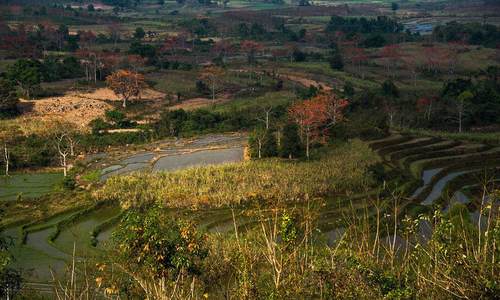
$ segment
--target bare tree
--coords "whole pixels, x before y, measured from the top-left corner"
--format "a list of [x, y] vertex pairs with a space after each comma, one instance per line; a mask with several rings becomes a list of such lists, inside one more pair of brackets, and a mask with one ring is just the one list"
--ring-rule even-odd
[[265, 132], [267, 131], [257, 129], [257, 130], [254, 131], [253, 137], [255, 141], [257, 148], [257, 156], [259, 159], [262, 158], [262, 148], [265, 136]]
[[9, 176], [10, 167], [12, 156], [11, 158], [11, 154], [13, 147], [9, 149], [9, 145], [16, 145], [17, 141], [17, 138], [23, 134], [17, 126], [9, 126], [11, 125], [3, 126], [3, 123], [0, 127], [0, 161], [5, 163], [5, 176]]
[[4, 151], [3, 156], [5, 164], [5, 175], [8, 176], [9, 176], [9, 167], [10, 157], [10, 153], [9, 151], [6, 143], [4, 143]]
[[73, 158], [75, 155], [75, 149], [78, 144], [79, 144], [79, 140], [72, 134], [68, 134], [67, 138], [69, 147], [70, 149], [70, 154]]
[[264, 123], [265, 125], [266, 130], [268, 130], [270, 126], [270, 119], [273, 108], [274, 107], [270, 106], [268, 107], [264, 107], [263, 109], [264, 115], [262, 118], [260, 117], [256, 119]]
[[68, 155], [71, 153], [71, 149], [67, 133], [56, 134], [56, 139], [55, 143], [60, 157], [60, 164], [63, 168], [64, 176], [65, 178], [67, 175], [68, 168], [67, 159]]

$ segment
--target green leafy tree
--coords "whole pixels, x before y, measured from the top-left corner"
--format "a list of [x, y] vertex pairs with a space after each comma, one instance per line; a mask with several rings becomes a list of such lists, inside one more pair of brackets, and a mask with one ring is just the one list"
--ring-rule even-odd
[[105, 116], [106, 120], [116, 126], [120, 126], [118, 125], [126, 119], [126, 118], [125, 114], [123, 112], [116, 110], [109, 110], [105, 112]]
[[389, 126], [392, 127], [394, 123], [394, 119], [399, 110], [400, 103], [396, 100], [399, 98], [400, 94], [398, 87], [390, 80], [387, 80], [382, 83], [381, 88], [382, 95], [384, 96], [383, 105], [383, 111], [387, 114], [389, 122]]
[[332, 55], [329, 60], [330, 67], [335, 70], [343, 70], [344, 66], [344, 64], [342, 56], [338, 53]]
[[249, 136], [249, 147], [250, 157], [255, 158], [262, 158], [262, 150], [264, 139], [265, 133], [266, 131], [260, 128], [256, 128]]
[[467, 106], [471, 101], [474, 97], [474, 95], [469, 91], [467, 90], [463, 92], [457, 97], [456, 104], [458, 116], [458, 121], [459, 125], [458, 132], [462, 132], [463, 119], [465, 111]]
[[137, 27], [135, 30], [134, 34], [134, 38], [139, 39], [141, 39], [145, 37], [145, 32], [143, 28], [141, 27]]
[[346, 81], [343, 88], [344, 92], [344, 95], [348, 98], [352, 98], [354, 96], [355, 92], [353, 84], [349, 81]]
[[383, 82], [381, 87], [383, 95], [386, 96], [396, 98], [398, 98], [400, 94], [398, 87], [390, 80], [387, 80]]
[[25, 96], [29, 99], [34, 89], [40, 84], [42, 75], [40, 63], [34, 60], [20, 59], [9, 68], [7, 72], [7, 78], [16, 83], [22, 91], [24, 96]]
[[13, 115], [17, 113], [17, 108], [18, 98], [15, 92], [15, 88], [10, 81], [6, 80], [7, 79], [0, 78], [0, 118], [4, 116], [9, 116]]
[[274, 132], [270, 130], [266, 130], [263, 139], [261, 153], [262, 157], [274, 157], [278, 155], [278, 150], [275, 132]]
[[76, 57], [72, 56], [69, 56], [64, 58], [60, 67], [59, 66], [59, 71], [62, 77], [65, 78], [76, 78], [84, 75], [83, 69], [79, 61]]
[[293, 123], [288, 123], [290, 124], [286, 124], [283, 130], [283, 136], [281, 140], [281, 146], [279, 150], [280, 156], [285, 157], [291, 158], [300, 156], [302, 152], [302, 145], [301, 143], [297, 125]]
[[102, 118], [96, 118], [89, 123], [90, 128], [91, 126], [92, 132], [95, 135], [102, 133], [100, 132], [107, 129], [110, 128], [110, 124], [106, 123]]

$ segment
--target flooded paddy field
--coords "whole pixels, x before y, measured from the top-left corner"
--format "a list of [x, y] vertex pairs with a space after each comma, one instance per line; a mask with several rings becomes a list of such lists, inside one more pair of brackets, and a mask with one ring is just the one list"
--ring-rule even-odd
[[[55, 275], [64, 273], [67, 262], [72, 258], [73, 248], [77, 257], [87, 257], [98, 254], [101, 249], [111, 237], [114, 226], [113, 219], [118, 219], [122, 211], [117, 204], [92, 208], [71, 209], [67, 212], [46, 218], [32, 225], [18, 224], [5, 228], [0, 234], [12, 238], [14, 245], [13, 252], [15, 261], [14, 266], [22, 270], [26, 278], [31, 282], [47, 282], [52, 280], [51, 269]], [[85, 159], [95, 169], [99, 171], [101, 183], [111, 176], [119, 176], [138, 171], [153, 172], [172, 171], [197, 166], [237, 162], [244, 160], [244, 149], [247, 137], [239, 134], [228, 135], [209, 135], [191, 139], [169, 140], [148, 145], [148, 149], [131, 153], [102, 153], [89, 156]], [[62, 174], [54, 173], [36, 173], [34, 174], [22, 174], [0, 179], [0, 201], [14, 201], [20, 197], [38, 197], [54, 191], [63, 178]], [[223, 231], [231, 229], [227, 221], [232, 221], [230, 210], [211, 212], [201, 212], [197, 215], [186, 213], [189, 218], [195, 218], [199, 225], [211, 231]], [[102, 228], [93, 236], [98, 227], [110, 221], [110, 225]]]

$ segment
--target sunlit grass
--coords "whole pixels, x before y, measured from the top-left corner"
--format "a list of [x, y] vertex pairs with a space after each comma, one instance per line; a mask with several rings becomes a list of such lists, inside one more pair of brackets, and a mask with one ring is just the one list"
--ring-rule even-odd
[[157, 203], [169, 207], [195, 207], [199, 206], [216, 207], [244, 204], [252, 201], [283, 202], [301, 201], [305, 198], [333, 194], [355, 192], [373, 184], [372, 178], [366, 174], [367, 167], [378, 160], [377, 156], [362, 142], [356, 140], [325, 152], [319, 159], [311, 161], [290, 161], [277, 159], [261, 160], [207, 167], [198, 167], [171, 173], [166, 172], [154, 174], [134, 174], [126, 176], [120, 176], [109, 179], [103, 187], [94, 194], [100, 200], [119, 200], [123, 207], [140, 206], [146, 204]]

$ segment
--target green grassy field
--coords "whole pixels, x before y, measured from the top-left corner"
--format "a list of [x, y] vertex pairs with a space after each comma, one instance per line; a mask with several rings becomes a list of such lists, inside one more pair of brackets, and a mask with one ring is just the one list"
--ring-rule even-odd
[[28, 174], [12, 174], [10, 177], [0, 176], [0, 201], [8, 201], [15, 200], [19, 197], [23, 198], [29, 198], [38, 197], [51, 192], [62, 182], [63, 177], [61, 173], [32, 173]]

